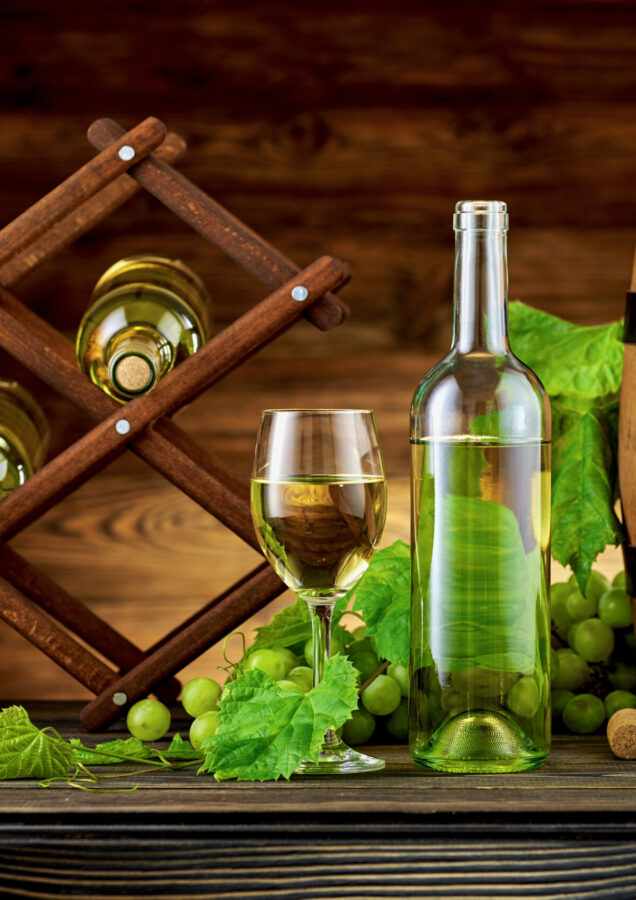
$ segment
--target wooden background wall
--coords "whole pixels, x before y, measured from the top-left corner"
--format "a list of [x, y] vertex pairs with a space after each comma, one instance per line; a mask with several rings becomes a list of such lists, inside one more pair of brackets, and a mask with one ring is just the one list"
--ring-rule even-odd
[[[376, 409], [390, 480], [390, 519], [386, 538], [408, 537], [408, 408], [413, 386], [449, 344], [453, 239], [450, 216], [458, 198], [498, 198], [510, 204], [510, 295], [582, 323], [597, 323], [620, 317], [636, 239], [636, 3], [625, 0], [410, 3], [201, 0], [98, 4], [40, 0], [5, 0], [0, 7], [0, 222], [5, 224], [85, 161], [91, 153], [84, 134], [92, 119], [106, 114], [128, 126], [153, 113], [190, 142], [181, 170], [302, 265], [326, 251], [350, 261], [356, 277], [343, 295], [354, 310], [349, 324], [325, 336], [305, 322], [182, 414], [181, 423], [247, 475], [259, 410], [267, 406], [371, 406]], [[134, 458], [120, 460], [14, 541], [26, 556], [145, 646], [252, 565], [255, 555]], [[262, 288], [150, 198], [142, 195], [15, 288], [22, 299], [72, 336], [97, 277], [115, 258], [148, 249], [181, 257], [201, 274], [213, 296], [216, 327], [221, 328], [264, 295]], [[4, 626], [0, 626], [0, 697], [84, 696], [83, 690]], [[88, 427], [76, 412], [3, 355], [0, 374], [17, 376], [39, 396], [53, 424], [55, 453]], [[215, 649], [190, 672], [213, 671], [220, 657]]]

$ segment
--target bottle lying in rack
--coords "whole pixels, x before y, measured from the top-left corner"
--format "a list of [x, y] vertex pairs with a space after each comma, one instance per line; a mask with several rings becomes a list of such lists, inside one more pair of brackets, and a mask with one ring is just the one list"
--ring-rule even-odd
[[45, 415], [31, 394], [14, 381], [0, 378], [0, 500], [22, 484], [44, 463], [49, 443], [49, 427]]
[[102, 275], [94, 289], [89, 307], [83, 317], [77, 335], [76, 352], [79, 365], [92, 381], [113, 398], [123, 403], [151, 390], [162, 376], [171, 370], [176, 363], [197, 352], [208, 339], [210, 330], [210, 298], [200, 278], [180, 261], [150, 254], [125, 257], [113, 265]]

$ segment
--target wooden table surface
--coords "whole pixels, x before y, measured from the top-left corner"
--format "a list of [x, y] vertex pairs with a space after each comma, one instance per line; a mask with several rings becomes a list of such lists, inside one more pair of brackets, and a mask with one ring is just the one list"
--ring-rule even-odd
[[[502, 897], [635, 898], [636, 889], [636, 764], [613, 759], [603, 735], [581, 738], [556, 736], [549, 759], [541, 770], [517, 775], [448, 776], [419, 769], [402, 746], [369, 748], [388, 761], [384, 772], [338, 778], [296, 778], [281, 783], [219, 783], [192, 770], [144, 775], [132, 781], [140, 786], [133, 793], [92, 794], [58, 784], [46, 790], [29, 781], [0, 783], [0, 896], [149, 897], [316, 898], [416, 897], [455, 898]], [[89, 744], [104, 737], [82, 735], [77, 718], [79, 703], [28, 704], [37, 725], [54, 724], [65, 737], [80, 735]], [[130, 787], [130, 780], [115, 778], [110, 787]], [[187, 723], [175, 722], [184, 734]]]

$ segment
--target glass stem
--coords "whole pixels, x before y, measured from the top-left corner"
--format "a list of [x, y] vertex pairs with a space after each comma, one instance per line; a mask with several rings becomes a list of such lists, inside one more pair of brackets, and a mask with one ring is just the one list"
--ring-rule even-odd
[[[336, 598], [322, 597], [318, 599], [312, 598], [305, 598], [311, 614], [313, 649], [313, 683], [315, 687], [320, 683], [323, 677], [326, 662], [330, 656], [332, 614]], [[340, 741], [334, 729], [330, 728], [326, 732], [324, 738], [324, 750], [340, 746]]]
[[331, 632], [331, 626], [332, 616], [335, 600], [321, 598], [317, 600], [307, 600], [311, 616], [313, 647], [313, 657], [314, 687], [318, 685], [323, 677], [325, 665], [330, 656]]

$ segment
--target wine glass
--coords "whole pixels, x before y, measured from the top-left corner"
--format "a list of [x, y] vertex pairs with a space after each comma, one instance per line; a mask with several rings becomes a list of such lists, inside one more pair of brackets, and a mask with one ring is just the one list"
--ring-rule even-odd
[[[252, 515], [258, 539], [265, 556], [286, 585], [307, 602], [311, 615], [313, 643], [314, 686], [320, 682], [330, 651], [331, 620], [334, 606], [361, 578], [380, 539], [386, 518], [386, 486], [381, 452], [373, 413], [369, 410], [308, 409], [264, 410], [259, 426], [251, 484]], [[304, 760], [296, 771], [300, 774], [334, 774], [376, 770], [384, 767], [384, 761], [352, 750], [330, 727], [326, 733], [318, 762]]]

